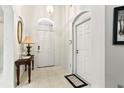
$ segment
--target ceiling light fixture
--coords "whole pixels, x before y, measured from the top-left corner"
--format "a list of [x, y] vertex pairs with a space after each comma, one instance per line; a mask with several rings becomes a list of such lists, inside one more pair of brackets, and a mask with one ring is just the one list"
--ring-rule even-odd
[[52, 5], [48, 5], [46, 9], [47, 9], [48, 14], [52, 15], [51, 14], [53, 13], [54, 9]]

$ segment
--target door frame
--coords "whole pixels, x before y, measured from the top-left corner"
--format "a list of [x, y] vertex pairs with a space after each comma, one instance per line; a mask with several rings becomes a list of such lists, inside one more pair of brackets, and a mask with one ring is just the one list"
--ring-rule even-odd
[[[76, 69], [77, 65], [76, 62], [77, 64], [77, 56], [76, 52], [77, 48], [77, 35], [76, 30], [77, 32], [77, 27], [90, 20], [91, 20], [91, 13], [88, 11], [84, 11], [82, 12], [77, 15], [72, 23], [72, 73], [78, 75], [76, 74], [77, 72], [77, 67]], [[83, 20], [80, 20], [81, 19]]]
[[[91, 20], [90, 16], [89, 18], [86, 19], [79, 23], [75, 25], [75, 44], [76, 42], [75, 49], [76, 49], [75, 52], [77, 52], [77, 30], [78, 26], [80, 26], [87, 22]], [[79, 75], [77, 73], [77, 53], [75, 53], [75, 74]]]

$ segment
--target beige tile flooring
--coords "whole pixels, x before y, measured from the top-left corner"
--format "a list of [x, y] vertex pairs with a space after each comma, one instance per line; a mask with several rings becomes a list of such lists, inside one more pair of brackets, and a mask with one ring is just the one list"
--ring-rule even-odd
[[69, 74], [68, 73], [66, 70], [59, 66], [55, 66], [53, 67], [37, 68], [34, 69], [31, 74], [32, 78], [31, 80], [32, 80], [30, 84], [28, 82], [27, 76], [27, 72], [24, 72], [24, 73], [21, 79], [21, 83], [20, 84], [17, 88], [73, 88], [71, 84], [66, 80], [64, 76]]

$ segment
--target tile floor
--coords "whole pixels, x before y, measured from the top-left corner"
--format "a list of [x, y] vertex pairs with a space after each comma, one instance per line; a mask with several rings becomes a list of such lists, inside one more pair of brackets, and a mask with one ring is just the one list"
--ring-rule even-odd
[[28, 82], [27, 76], [27, 72], [24, 72], [23, 76], [22, 76], [20, 85], [16, 87], [19, 88], [73, 88], [71, 84], [66, 80], [64, 76], [69, 74], [68, 73], [68, 72], [63, 69], [63, 68], [58, 66], [54, 66], [54, 67], [39, 68], [35, 68], [34, 72], [33, 70], [31, 74], [32, 74], [32, 80], [30, 84]]
[[[24, 72], [24, 73], [21, 78], [20, 83], [20, 85], [16, 87], [19, 88], [73, 88], [73, 86], [66, 80], [64, 76], [67, 75], [69, 75], [69, 73], [63, 68], [59, 66], [53, 66], [53, 67], [37, 68], [34, 69], [31, 74], [31, 82], [29, 85], [28, 81], [27, 72]], [[85, 86], [85, 88], [91, 88], [91, 85], [87, 85], [89, 86]]]

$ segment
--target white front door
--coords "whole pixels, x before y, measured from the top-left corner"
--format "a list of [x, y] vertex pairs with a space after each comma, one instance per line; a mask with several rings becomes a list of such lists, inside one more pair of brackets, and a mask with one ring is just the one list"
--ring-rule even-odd
[[37, 31], [36, 34], [37, 32], [35, 39], [36, 37], [36, 42], [37, 56], [37, 67], [51, 66], [54, 65], [54, 60], [55, 62], [54, 58], [55, 54], [54, 53], [54, 32], [46, 31]]
[[90, 59], [91, 55], [90, 57], [91, 53], [91, 37], [90, 24], [90, 20], [91, 19], [87, 20], [81, 23], [76, 25], [76, 50], [77, 48], [76, 53], [76, 74], [85, 79], [88, 80], [89, 77], [88, 72], [89, 67], [88, 64], [89, 63], [91, 58]]

